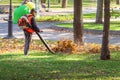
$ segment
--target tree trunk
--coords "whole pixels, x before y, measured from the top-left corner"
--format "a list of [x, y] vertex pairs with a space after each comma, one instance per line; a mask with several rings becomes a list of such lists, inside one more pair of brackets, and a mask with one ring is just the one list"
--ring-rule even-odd
[[58, 0], [58, 3], [62, 2], [60, 1], [62, 0]]
[[104, 12], [105, 12], [104, 19], [104, 24], [103, 37], [102, 43], [101, 56], [101, 60], [106, 60], [110, 59], [110, 55], [109, 46], [109, 34], [110, 20], [110, 0], [104, 0], [104, 7], [105, 5]]
[[46, 3], [46, 0], [41, 0], [41, 3]]
[[100, 24], [104, 21], [102, 21], [103, 7], [103, 0], [97, 0], [97, 6], [96, 19], [96, 23]]
[[74, 42], [79, 45], [83, 45], [84, 44], [83, 39], [83, 22], [82, 9], [82, 0], [74, 0], [74, 25], [73, 23], [74, 27]]
[[62, 8], [66, 8], [67, 6], [67, 0], [62, 0]]
[[120, 3], [120, 1], [118, 0], [116, 0], [116, 4], [119, 5]]

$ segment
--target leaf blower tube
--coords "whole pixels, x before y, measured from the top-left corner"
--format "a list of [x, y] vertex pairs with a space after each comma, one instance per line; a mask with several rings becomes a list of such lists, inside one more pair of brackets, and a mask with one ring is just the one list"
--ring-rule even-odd
[[52, 51], [45, 41], [38, 32], [35, 32], [38, 36], [45, 46], [49, 51], [50, 52], [53, 54], [54, 54], [56, 53]]

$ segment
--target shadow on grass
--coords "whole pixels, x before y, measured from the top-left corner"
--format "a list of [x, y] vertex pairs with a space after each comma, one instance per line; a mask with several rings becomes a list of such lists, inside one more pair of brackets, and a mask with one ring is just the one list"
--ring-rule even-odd
[[[0, 55], [0, 79], [5, 80], [52, 80], [68, 80], [79, 79], [79, 80], [83, 79], [87, 79], [91, 80], [96, 79], [114, 79], [119, 77], [120, 76], [120, 72], [119, 65], [120, 67], [119, 61], [114, 61], [114, 60], [119, 60], [119, 57], [118, 59], [113, 59], [108, 61], [99, 60], [99, 55], [91, 54], [81, 54], [77, 55], [69, 54], [59, 54], [53, 55], [49, 53], [41, 52], [32, 52], [28, 55], [30, 56], [25, 56], [22, 54], [14, 54], [16, 53], [10, 54]], [[116, 54], [111, 56], [116, 56], [119, 53], [115, 53]]]

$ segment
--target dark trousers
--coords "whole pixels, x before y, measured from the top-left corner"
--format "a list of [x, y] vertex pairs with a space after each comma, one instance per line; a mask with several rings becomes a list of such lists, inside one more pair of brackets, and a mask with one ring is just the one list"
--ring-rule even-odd
[[32, 34], [24, 30], [25, 39], [24, 50], [24, 55], [27, 55], [28, 53], [31, 40]]

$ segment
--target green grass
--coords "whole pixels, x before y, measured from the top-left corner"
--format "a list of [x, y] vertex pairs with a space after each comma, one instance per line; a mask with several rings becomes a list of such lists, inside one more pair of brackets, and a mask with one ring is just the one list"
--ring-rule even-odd
[[[24, 1], [22, 0], [12, 0], [12, 3], [15, 4], [20, 4]], [[1, 4], [9, 4], [10, 2], [10, 0], [1, 0], [0, 3]]]
[[30, 52], [29, 56], [25, 56], [21, 53], [10, 53], [0, 54], [0, 80], [117, 80], [115, 79], [119, 80], [120, 78], [120, 58], [120, 52], [115, 52], [111, 54], [111, 60], [105, 61], [99, 59], [100, 55], [98, 54], [80, 54], [76, 55], [70, 54], [59, 54], [53, 55], [49, 53], [38, 52], [36, 51], [34, 52]]
[[[69, 21], [73, 20], [73, 14], [69, 14], [67, 15], [54, 15], [48, 16], [50, 15], [42, 16], [38, 17], [40, 18], [36, 18], [36, 21], [40, 22], [43, 21], [52, 21], [50, 22], [55, 21]], [[89, 13], [87, 14], [83, 14], [83, 18], [86, 19], [94, 19], [95, 17], [95, 13]]]
[[36, 21], [40, 22], [45, 21], [51, 22], [58, 21], [64, 21], [73, 20], [73, 15], [54, 15], [50, 16], [41, 16], [38, 18], [36, 18]]
[[[101, 30], [103, 29], [103, 24], [97, 24], [93, 22], [88, 22], [90, 23], [86, 22], [88, 23], [84, 23], [84, 29], [88, 29]], [[120, 24], [117, 20], [117, 22], [111, 22], [110, 25], [110, 30], [120, 30]], [[58, 26], [68, 28], [73, 28], [73, 23], [58, 23], [60, 24], [55, 24]]]
[[88, 14], [83, 14], [83, 19], [95, 19], [96, 17], [96, 13], [86, 13]]

